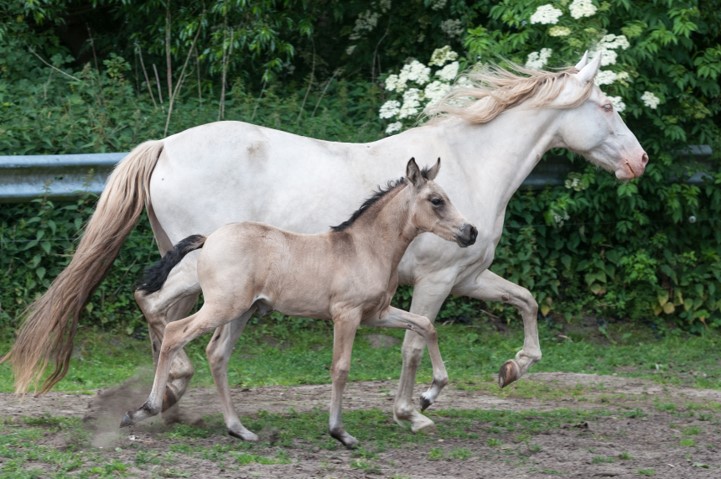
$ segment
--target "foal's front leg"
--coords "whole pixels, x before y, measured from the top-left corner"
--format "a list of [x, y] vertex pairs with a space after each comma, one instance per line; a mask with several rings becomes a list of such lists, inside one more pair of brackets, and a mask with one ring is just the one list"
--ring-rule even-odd
[[331, 370], [332, 384], [329, 424], [329, 432], [331, 436], [339, 441], [346, 447], [350, 449], [355, 448], [358, 444], [358, 440], [345, 431], [342, 421], [342, 398], [350, 368], [352, 349], [355, 335], [360, 323], [361, 317], [360, 313], [353, 312], [333, 317], [334, 327], [333, 357]]
[[422, 411], [426, 409], [434, 403], [441, 391], [448, 384], [448, 375], [439, 349], [436, 330], [432, 323], [428, 318], [418, 315], [390, 306], [384, 311], [383, 311], [377, 320], [365, 323], [371, 326], [375, 326], [397, 328], [403, 328], [420, 334], [426, 342], [433, 371], [433, 381], [428, 390], [421, 395], [420, 402]]

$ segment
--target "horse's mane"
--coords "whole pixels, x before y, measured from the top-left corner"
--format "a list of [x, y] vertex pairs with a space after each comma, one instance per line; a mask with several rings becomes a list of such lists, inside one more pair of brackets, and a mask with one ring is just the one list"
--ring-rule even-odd
[[[512, 63], [508, 70], [496, 65], [488, 65], [472, 71], [463, 76], [468, 79], [468, 85], [457, 85], [443, 98], [427, 109], [427, 114], [433, 121], [455, 116], [475, 124], [481, 124], [489, 122], [504, 111], [527, 100], [531, 100], [531, 107], [542, 107], [549, 104], [558, 97], [565, 83], [571, 75], [579, 71], [573, 67], [557, 71], [545, 71], [531, 69]], [[590, 96], [594, 82], [588, 82], [577, 98], [558, 107], [571, 108], [578, 106]]]
[[[390, 180], [384, 189], [380, 187], [372, 196], [365, 200], [361, 206], [354, 212], [348, 220], [336, 226], [331, 226], [331, 230], [337, 232], [343, 231], [350, 227], [354, 222], [374, 205], [391, 192], [407, 184], [405, 176], [395, 180]], [[424, 167], [421, 171], [422, 178], [428, 179], [427, 173], [428, 175], [429, 168]]]

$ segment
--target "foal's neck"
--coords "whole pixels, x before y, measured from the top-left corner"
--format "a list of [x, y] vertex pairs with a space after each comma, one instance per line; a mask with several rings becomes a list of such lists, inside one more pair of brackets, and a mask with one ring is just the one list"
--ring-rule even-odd
[[357, 247], [361, 250], [370, 251], [372, 256], [381, 260], [393, 270], [397, 268], [403, 255], [411, 242], [420, 232], [416, 226], [412, 223], [410, 203], [410, 196], [412, 192], [412, 185], [406, 184], [390, 192], [354, 223], [348, 231]]

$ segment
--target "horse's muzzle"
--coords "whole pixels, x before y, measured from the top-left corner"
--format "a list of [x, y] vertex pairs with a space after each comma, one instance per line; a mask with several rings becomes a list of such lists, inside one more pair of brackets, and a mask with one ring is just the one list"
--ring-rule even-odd
[[467, 247], [475, 243], [478, 233], [477, 229], [473, 225], [469, 224], [464, 224], [460, 229], [459, 233], [457, 234], [456, 239], [457, 244], [461, 247]]

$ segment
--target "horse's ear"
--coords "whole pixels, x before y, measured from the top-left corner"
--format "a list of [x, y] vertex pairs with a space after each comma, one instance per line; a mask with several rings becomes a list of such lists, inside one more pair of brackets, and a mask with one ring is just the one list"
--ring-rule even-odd
[[423, 177], [419, 168], [415, 160], [415, 158], [411, 158], [407, 164], [406, 173], [406, 177], [409, 181], [409, 182], [415, 186], [419, 186], [423, 180]]
[[437, 162], [432, 168], [428, 170], [426, 174], [426, 178], [429, 180], [434, 180], [439, 172], [441, 161], [440, 156], [437, 160]]
[[575, 69], [580, 71], [583, 67], [585, 67], [588, 62], [588, 50], [586, 50], [583, 55], [580, 61], [575, 65]]
[[600, 66], [601, 56], [600, 52], [596, 57], [582, 68], [577, 75], [579, 79], [582, 83], [587, 83], [594, 80]]

